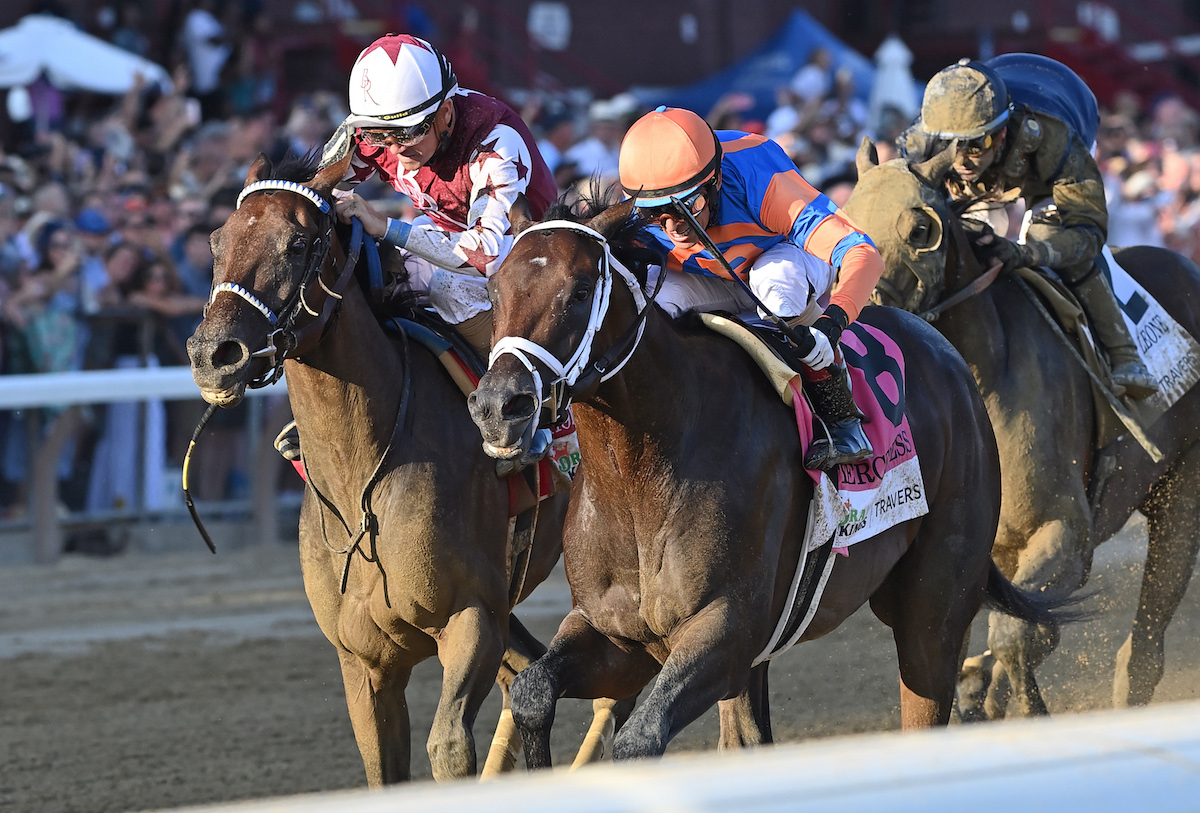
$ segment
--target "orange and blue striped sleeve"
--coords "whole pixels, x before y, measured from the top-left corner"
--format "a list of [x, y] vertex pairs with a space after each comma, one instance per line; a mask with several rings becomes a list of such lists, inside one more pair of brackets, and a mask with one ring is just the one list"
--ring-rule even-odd
[[852, 322], [867, 302], [883, 271], [883, 261], [869, 237], [826, 197], [805, 180], [796, 169], [790, 169], [774, 173], [761, 200], [760, 218], [764, 226], [777, 233], [788, 235], [793, 242], [815, 256], [831, 264], [838, 273], [838, 282], [831, 295], [831, 303], [840, 306]]

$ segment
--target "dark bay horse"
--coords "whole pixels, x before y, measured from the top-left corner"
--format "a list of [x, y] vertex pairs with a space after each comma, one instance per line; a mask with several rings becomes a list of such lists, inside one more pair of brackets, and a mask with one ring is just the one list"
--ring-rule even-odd
[[[614, 758], [661, 755], [671, 738], [716, 702], [722, 705], [722, 743], [733, 702], [747, 704], [760, 731], [743, 730], [740, 742], [767, 741], [764, 663], [752, 668], [784, 608], [804, 538], [813, 482], [803, 468], [796, 421], [744, 350], [704, 328], [675, 323], [653, 305], [639, 314], [633, 291], [645, 284], [612, 271], [629, 237], [630, 201], [577, 224], [566, 218], [534, 224], [514, 213], [515, 249], [490, 281], [496, 342], [517, 343], [539, 362], [528, 363], [496, 345], [491, 368], [469, 402], [487, 446], [502, 456], [518, 453], [529, 426], [563, 405], [543, 410], [542, 380], [556, 394], [564, 380], [573, 389], [581, 457], [564, 531], [564, 560], [575, 603], [545, 654], [513, 683], [513, 709], [531, 768], [549, 765], [549, 733], [558, 697], [631, 697], [657, 675], [654, 685], [615, 739]], [[900, 669], [902, 724], [907, 728], [945, 724], [950, 716], [963, 633], [984, 599], [1030, 620], [1050, 621], [1048, 613], [1005, 581], [989, 558], [1000, 503], [998, 458], [990, 424], [970, 373], [952, 347], [923, 321], [896, 309], [871, 307], [860, 320], [884, 331], [904, 349], [909, 383], [907, 408], [930, 511], [852, 547], [847, 558], [838, 557], [806, 640], [826, 635], [866, 601], [894, 633]]]
[[[1137, 508], [1148, 518], [1149, 544], [1139, 605], [1131, 633], [1117, 655], [1114, 702], [1118, 706], [1148, 703], [1163, 673], [1163, 635], [1189, 583], [1200, 540], [1200, 388], [1189, 391], [1147, 431], [1165, 458], [1156, 464], [1129, 434], [1098, 452], [1098, 420], [1088, 375], [1068, 353], [1014, 278], [1001, 275], [989, 288], [943, 311], [934, 324], [970, 364], [991, 417], [999, 445], [1004, 497], [994, 555], [1002, 570], [1021, 588], [1065, 597], [1087, 582], [1094, 545], [1112, 536]], [[878, 246], [888, 266], [876, 295], [884, 302], [922, 313], [972, 284], [983, 273], [939, 188], [953, 158], [952, 149], [917, 165], [897, 159], [878, 165], [873, 145], [865, 141], [858, 154], [859, 182], [845, 210]], [[994, 659], [971, 659], [978, 672], [963, 684], [959, 700], [965, 718], [1003, 716], [1010, 684], [1020, 714], [1046, 713], [1033, 671], [1058, 644], [1055, 630], [992, 615], [988, 642]], [[1146, 246], [1112, 250], [1117, 260], [1192, 336], [1200, 336], [1200, 272], [1194, 264], [1171, 251]], [[1110, 476], [1095, 476], [1097, 457], [1107, 457]]]
[[[425, 347], [381, 329], [346, 257], [346, 240], [335, 226], [329, 193], [345, 172], [345, 161], [318, 172], [311, 160], [284, 165], [275, 173], [262, 155], [250, 169], [239, 207], [212, 237], [215, 259], [214, 292], [205, 318], [187, 344], [194, 377], [209, 403], [235, 405], [248, 385], [267, 380], [276, 361], [286, 372], [289, 397], [301, 438], [308, 483], [302, 507], [299, 544], [305, 588], [320, 628], [338, 652], [352, 725], [371, 786], [405, 780], [410, 776], [410, 733], [405, 691], [414, 665], [436, 654], [444, 670], [442, 693], [427, 745], [435, 779], [473, 774], [477, 765], [471, 726], [498, 673], [506, 696], [512, 673], [545, 650], [515, 623], [510, 635], [510, 573], [508, 491], [483, 451], [458, 386]], [[522, 598], [544, 579], [559, 557], [566, 495], [543, 501]]]

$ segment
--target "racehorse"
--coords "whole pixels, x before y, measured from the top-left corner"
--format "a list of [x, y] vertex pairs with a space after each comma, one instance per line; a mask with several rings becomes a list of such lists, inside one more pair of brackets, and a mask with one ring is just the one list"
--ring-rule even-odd
[[[1094, 544], [1112, 536], [1138, 508], [1148, 518], [1149, 544], [1139, 604], [1131, 633], [1118, 652], [1114, 692], [1115, 706], [1148, 704], [1163, 672], [1163, 635], [1190, 581], [1200, 537], [1200, 390], [1191, 389], [1147, 431], [1164, 456], [1158, 464], [1128, 435], [1097, 451], [1098, 422], [1089, 375], [1070, 355], [1016, 278], [1001, 275], [990, 287], [940, 189], [953, 158], [953, 146], [920, 164], [897, 159], [879, 165], [873, 143], [864, 140], [857, 157], [860, 180], [844, 210], [870, 235], [884, 256], [887, 269], [876, 292], [877, 300], [919, 313], [941, 308], [935, 327], [960, 351], [974, 373], [998, 439], [1003, 479], [1003, 503], [994, 554], [1002, 570], [1021, 588], [1061, 597], [1080, 589], [1088, 579]], [[1019, 714], [1047, 713], [1033, 672], [1058, 643], [1057, 631], [992, 614], [988, 639], [991, 657], [971, 658], [971, 680], [964, 682], [959, 700], [964, 719], [1004, 716], [1010, 686]], [[1193, 336], [1200, 335], [1200, 269], [1173, 251], [1149, 247], [1112, 249], [1119, 263]], [[1097, 460], [1108, 458], [1101, 474], [1096, 473]]]
[[[615, 737], [614, 759], [662, 754], [671, 738], [715, 703], [722, 703], [722, 744], [734, 703], [750, 704], [740, 742], [767, 742], [765, 662], [751, 666], [772, 636], [797, 568], [814, 482], [803, 468], [796, 420], [743, 349], [704, 328], [673, 322], [657, 307], [637, 308], [634, 291], [646, 285], [616, 261], [634, 243], [631, 200], [577, 223], [562, 206], [536, 227], [514, 207], [515, 248], [489, 283], [495, 317], [492, 365], [468, 403], [488, 448], [500, 458], [519, 454], [534, 422], [549, 422], [573, 398], [581, 455], [564, 530], [564, 560], [575, 603], [543, 657], [519, 675], [513, 685], [513, 708], [530, 768], [549, 765], [549, 733], [558, 697], [632, 697], [657, 674], [653, 687]], [[1046, 609], [1013, 589], [990, 561], [990, 546], [1000, 505], [998, 457], [986, 412], [968, 370], [952, 347], [923, 321], [896, 309], [871, 307], [860, 321], [883, 331], [902, 347], [909, 380], [931, 384], [908, 390], [907, 410], [929, 504], [928, 514], [858, 543], [836, 562], [805, 641], [829, 633], [866, 601], [893, 631], [900, 665], [902, 722], [905, 729], [945, 724], [950, 717], [963, 633], [983, 600], [1035, 622], [1053, 623]], [[542, 377], [552, 395], [543, 410]]]
[[[371, 786], [410, 778], [410, 733], [405, 691], [414, 665], [436, 654], [444, 668], [442, 693], [427, 745], [435, 779], [459, 777], [476, 771], [473, 721], [494, 680], [506, 691], [514, 672], [545, 650], [510, 615], [509, 499], [507, 485], [496, 476], [495, 461], [483, 453], [459, 388], [426, 348], [382, 329], [347, 257], [347, 237], [335, 226], [330, 193], [343, 176], [350, 157], [318, 172], [312, 159], [285, 161], [275, 173], [263, 155], [250, 168], [238, 208], [212, 237], [215, 260], [214, 291], [204, 319], [187, 344], [194, 378], [208, 403], [236, 405], [248, 385], [259, 385], [286, 371], [289, 397], [301, 439], [307, 484], [301, 512], [299, 543], [305, 589], [321, 630], [338, 651], [353, 729]], [[560, 555], [565, 493], [542, 503], [521, 599], [546, 577]]]

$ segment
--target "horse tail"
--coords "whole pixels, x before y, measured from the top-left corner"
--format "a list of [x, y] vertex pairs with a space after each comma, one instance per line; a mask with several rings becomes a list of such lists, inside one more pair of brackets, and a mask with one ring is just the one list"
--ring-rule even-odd
[[1062, 624], [1085, 620], [1091, 617], [1091, 613], [1063, 609], [1084, 600], [1082, 596], [1055, 597], [1047, 594], [1027, 592], [1017, 587], [1002, 574], [994, 561], [990, 561], [984, 600], [984, 607], [1030, 623], [1055, 628]]

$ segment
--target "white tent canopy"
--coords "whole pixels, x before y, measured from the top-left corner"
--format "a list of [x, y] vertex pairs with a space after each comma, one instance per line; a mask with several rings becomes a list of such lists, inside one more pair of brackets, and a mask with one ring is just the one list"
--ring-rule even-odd
[[0, 31], [0, 88], [30, 85], [43, 72], [51, 84], [62, 90], [91, 92], [115, 95], [124, 94], [133, 87], [136, 75], [140, 73], [148, 85], [157, 84], [165, 90], [171, 89], [171, 81], [164, 67], [81, 31], [68, 21], [54, 16], [37, 14], [24, 17], [15, 26]]

